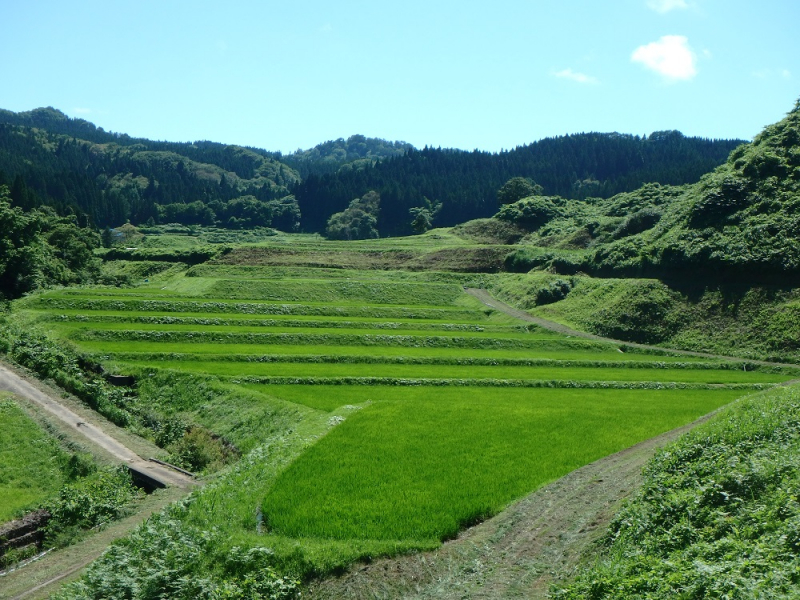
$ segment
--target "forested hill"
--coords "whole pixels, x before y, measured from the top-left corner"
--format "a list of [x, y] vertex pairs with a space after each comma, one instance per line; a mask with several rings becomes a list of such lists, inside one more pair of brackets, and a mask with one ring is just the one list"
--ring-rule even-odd
[[25, 209], [50, 204], [62, 214], [75, 213], [82, 223], [115, 227], [129, 220], [136, 225], [150, 222], [213, 225], [236, 228], [270, 226], [285, 230], [324, 231], [331, 216], [344, 210], [351, 201], [374, 189], [380, 196], [376, 226], [381, 236], [411, 233], [412, 209], [440, 206], [432, 225], [445, 227], [497, 212], [496, 191], [512, 176], [532, 177], [546, 192], [570, 198], [603, 197], [634, 189], [645, 182], [676, 184], [692, 182], [721, 163], [740, 141], [688, 138], [676, 131], [658, 132], [646, 137], [615, 134], [580, 134], [547, 139], [501, 153], [426, 148], [419, 151], [406, 143], [357, 136], [326, 142], [311, 149], [290, 154], [204, 141], [182, 143], [154, 141], [106, 131], [83, 119], [72, 119], [52, 107], [18, 113], [0, 110], [0, 183], [10, 186], [12, 203]]
[[14, 205], [27, 209], [42, 205], [54, 206], [62, 215], [71, 212], [98, 226], [116, 226], [128, 221], [139, 224], [149, 221], [231, 226], [235, 227], [269, 225], [291, 230], [299, 227], [299, 212], [288, 188], [299, 181], [298, 173], [263, 150], [204, 141], [184, 143], [154, 141], [107, 132], [82, 119], [71, 119], [51, 107], [22, 113], [0, 111], [0, 185], [9, 185]]
[[400, 156], [415, 148], [410, 144], [398, 141], [392, 142], [377, 138], [369, 138], [362, 135], [353, 135], [346, 139], [341, 138], [325, 142], [307, 150], [298, 150], [294, 153], [283, 155], [277, 153], [273, 156], [297, 170], [302, 178], [312, 175], [319, 175], [333, 173], [341, 169], [360, 169], [374, 164], [381, 159]]
[[496, 191], [511, 177], [519, 176], [532, 178], [544, 188], [545, 193], [570, 198], [607, 197], [620, 192], [633, 190], [647, 182], [677, 185], [694, 182], [723, 162], [731, 151], [742, 142], [738, 140], [713, 140], [686, 137], [676, 131], [665, 131], [642, 137], [630, 135], [593, 133], [548, 138], [513, 150], [495, 153], [427, 148], [409, 151], [401, 157], [382, 161], [362, 169], [353, 169], [320, 176], [309, 175], [295, 190], [306, 230], [323, 231], [330, 215], [345, 209], [350, 201], [370, 190], [378, 191], [381, 198], [378, 228], [382, 235], [409, 233], [408, 222], [409, 209], [424, 205], [424, 198], [443, 205], [433, 225], [446, 226], [493, 214], [497, 208]]
[[711, 282], [738, 283], [764, 283], [794, 286], [800, 284], [800, 104], [799, 100], [792, 111], [781, 121], [766, 128], [751, 143], [738, 146], [721, 166], [702, 177], [697, 184], [682, 186], [646, 185], [636, 191], [584, 202], [552, 196], [534, 195], [504, 206], [497, 215], [499, 219], [512, 222], [530, 232], [528, 239], [531, 246], [550, 247], [552, 252], [524, 249], [510, 258], [509, 268], [526, 271], [533, 267], [550, 269], [565, 274], [580, 272], [603, 276], [659, 277], [685, 285], [705, 285]]

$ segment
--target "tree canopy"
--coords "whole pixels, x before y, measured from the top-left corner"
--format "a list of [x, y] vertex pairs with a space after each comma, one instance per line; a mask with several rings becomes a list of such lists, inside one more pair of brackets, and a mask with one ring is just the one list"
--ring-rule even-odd
[[92, 230], [78, 227], [73, 219], [59, 217], [50, 209], [26, 211], [11, 205], [9, 189], [5, 186], [0, 186], [0, 294], [6, 298], [14, 298], [38, 288], [54, 284], [64, 285], [89, 281], [99, 275], [99, 260], [94, 257], [93, 250], [100, 246], [100, 236]]
[[369, 191], [363, 197], [352, 200], [347, 208], [343, 211], [332, 215], [328, 222], [326, 234], [329, 239], [348, 240], [379, 238], [379, 233], [377, 227], [377, 217], [380, 207], [380, 196], [374, 191]]

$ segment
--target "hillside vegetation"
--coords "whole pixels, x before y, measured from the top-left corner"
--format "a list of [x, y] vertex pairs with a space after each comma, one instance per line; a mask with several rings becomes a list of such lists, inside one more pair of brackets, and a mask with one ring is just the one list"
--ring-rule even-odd
[[[359, 560], [435, 548], [464, 528], [500, 511], [512, 501], [582, 465], [690, 421], [742, 395], [791, 379], [795, 371], [743, 362], [693, 359], [662, 352], [621, 351], [616, 344], [569, 338], [492, 311], [464, 292], [464, 287], [478, 285], [488, 274], [362, 268], [363, 257], [403, 251], [406, 262], [443, 251], [475, 248], [459, 236], [431, 233], [406, 240], [324, 241], [308, 236], [283, 236], [178, 272], [168, 270], [133, 288], [88, 287], [48, 291], [19, 300], [3, 335], [9, 357], [62, 384], [116, 423], [155, 441], [170, 453], [170, 461], [199, 472], [220, 472], [212, 483], [114, 547], [80, 582], [64, 590], [63, 597], [164, 596], [180, 598], [245, 597], [254, 589], [276, 589], [275, 597], [293, 597], [297, 584], [340, 571]], [[132, 389], [111, 388], [97, 375], [97, 364], [108, 372], [134, 374], [138, 385]]]
[[506, 274], [492, 279], [488, 285], [496, 296], [531, 313], [566, 324], [577, 329], [624, 341], [654, 344], [675, 348], [761, 360], [800, 363], [800, 294], [797, 289], [769, 286], [754, 287], [711, 284], [704, 288], [685, 290], [654, 279], [595, 278], [584, 275], [563, 276], [534, 271], [523, 275]]
[[620, 192], [633, 190], [647, 182], [678, 185], [697, 181], [705, 173], [717, 166], [740, 141], [717, 141], [686, 137], [678, 132], [656, 132], [646, 137], [616, 134], [592, 133], [550, 138], [497, 154], [436, 148], [409, 151], [401, 156], [359, 169], [344, 170], [324, 175], [310, 175], [293, 189], [304, 217], [304, 230], [323, 232], [330, 214], [344, 210], [351, 200], [373, 190], [380, 194], [383, 204], [378, 220], [378, 229], [383, 236], [412, 234], [410, 210], [426, 206], [426, 202], [441, 202], [441, 209], [432, 223], [435, 227], [453, 226], [471, 219], [491, 216], [497, 209], [497, 190], [509, 179], [516, 176], [530, 177], [543, 186], [545, 193], [580, 199], [593, 196], [606, 197]]
[[582, 272], [600, 276], [659, 277], [682, 287], [697, 288], [713, 283], [797, 285], [800, 280], [800, 157], [800, 101], [784, 120], [768, 127], [749, 144], [744, 144], [732, 152], [725, 163], [692, 186], [674, 187], [653, 184], [607, 199], [578, 202], [550, 196], [534, 196], [503, 207], [496, 217], [532, 231], [527, 241], [532, 246], [574, 250], [568, 254], [532, 252], [524, 248], [508, 260], [512, 270], [546, 266], [564, 275]]
[[800, 505], [798, 501], [800, 441], [800, 390], [795, 387], [743, 399], [725, 408], [717, 417], [659, 452], [646, 468], [644, 485], [615, 517], [606, 536], [597, 565], [582, 572], [572, 584], [554, 593], [556, 600], [654, 598], [795, 598], [800, 592], [798, 551], [800, 547]]
[[[643, 139], [616, 135], [570, 136], [499, 154], [407, 149], [353, 137], [296, 157], [307, 177], [262, 151], [220, 145], [153, 143], [108, 133], [48, 109], [4, 116], [8, 152], [0, 157], [31, 170], [14, 174], [10, 193], [0, 186], [0, 219], [5, 224], [0, 269], [10, 299], [0, 322], [0, 353], [57, 385], [114, 423], [158, 445], [171, 462], [201, 475], [207, 484], [112, 546], [79, 580], [64, 587], [58, 598], [297, 598], [304, 586], [375, 558], [434, 550], [463, 531], [567, 473], [729, 405], [708, 427], [660, 454], [648, 470], [646, 486], [616, 518], [598, 557], [586, 557], [586, 571], [553, 593], [565, 598], [589, 597], [786, 595], [796, 591], [796, 386], [780, 391], [800, 375], [798, 207], [800, 105], [694, 184], [681, 163], [699, 165], [723, 145], [664, 132]], [[88, 204], [100, 211], [147, 210], [149, 224], [90, 234], [80, 209], [67, 219], [44, 207], [55, 181], [69, 181], [70, 160], [84, 173], [57, 194], [104, 185]], [[536, 315], [622, 342], [577, 334], [466, 293], [479, 287]], [[331, 238], [273, 230], [283, 217], [320, 220]], [[488, 217], [403, 238], [384, 237], [416, 222], [420, 230], [467, 216]], [[108, 374], [132, 375], [134, 386], [111, 386]], [[561, 166], [526, 172], [538, 159]], [[716, 353], [712, 356], [682, 353], [667, 346]], [[42, 162], [25, 163], [24, 152], [40, 153]], [[68, 530], [96, 525], [66, 521]], [[309, 190], [322, 195], [308, 206]]]

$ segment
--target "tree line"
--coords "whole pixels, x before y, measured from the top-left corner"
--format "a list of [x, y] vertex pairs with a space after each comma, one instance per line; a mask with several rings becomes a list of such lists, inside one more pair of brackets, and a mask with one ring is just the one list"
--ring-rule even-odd
[[507, 181], [516, 176], [530, 178], [543, 187], [545, 194], [574, 199], [610, 196], [635, 189], [648, 182], [676, 185], [694, 182], [724, 161], [730, 152], [742, 142], [735, 140], [714, 140], [687, 137], [676, 131], [657, 132], [645, 137], [629, 135], [589, 133], [550, 138], [511, 150], [495, 153], [434, 148], [410, 149], [403, 155], [382, 160], [359, 169], [349, 169], [321, 175], [311, 174], [292, 188], [302, 214], [303, 230], [323, 232], [331, 215], [343, 211], [353, 199], [373, 190], [381, 196], [381, 207], [376, 224], [381, 235], [404, 235], [413, 232], [409, 212], [425, 206], [426, 201], [442, 204], [434, 221], [434, 226], [452, 226], [472, 219], [492, 216], [498, 208], [497, 190]]

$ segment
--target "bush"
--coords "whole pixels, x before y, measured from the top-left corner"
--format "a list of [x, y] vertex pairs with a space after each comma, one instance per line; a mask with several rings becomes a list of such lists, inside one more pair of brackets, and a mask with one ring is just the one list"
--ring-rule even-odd
[[655, 226], [661, 218], [662, 214], [659, 210], [652, 208], [646, 208], [632, 214], [624, 220], [622, 224], [615, 230], [612, 236], [615, 239], [641, 233]]
[[171, 453], [173, 462], [192, 471], [215, 470], [224, 465], [228, 456], [231, 452], [227, 450], [222, 440], [212, 435], [207, 429], [194, 425], [166, 449]]
[[510, 222], [531, 231], [535, 231], [560, 214], [559, 205], [564, 201], [557, 197], [536, 196], [521, 200], [512, 204], [504, 205], [494, 217], [500, 220]]
[[557, 279], [546, 286], [539, 289], [536, 293], [536, 297], [535, 299], [536, 305], [541, 305], [550, 304], [564, 299], [571, 290], [571, 283], [561, 279]]
[[46, 504], [46, 508], [51, 515], [46, 528], [45, 533], [48, 543], [61, 547], [70, 543], [81, 530], [86, 530], [119, 518], [125, 514], [127, 506], [143, 493], [133, 486], [130, 473], [124, 465], [116, 468], [104, 471], [86, 479], [66, 484], [60, 491], [58, 497]]

